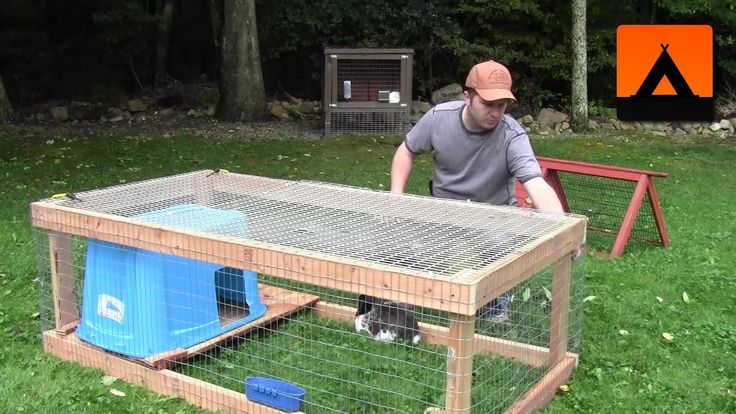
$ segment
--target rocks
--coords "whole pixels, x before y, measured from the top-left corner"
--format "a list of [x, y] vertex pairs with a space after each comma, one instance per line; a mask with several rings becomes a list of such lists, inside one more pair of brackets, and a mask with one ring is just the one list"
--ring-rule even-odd
[[142, 112], [146, 111], [148, 108], [148, 106], [143, 100], [139, 99], [128, 100], [128, 106], [129, 110], [131, 113]]
[[164, 108], [160, 110], [158, 114], [162, 117], [168, 117], [172, 116], [175, 112], [176, 111], [172, 108]]
[[282, 105], [278, 104], [279, 105], [273, 105], [270, 110], [271, 115], [277, 118], [281, 118], [285, 113], [286, 115], [286, 110]]
[[422, 115], [429, 111], [432, 107], [432, 105], [428, 102], [418, 101], [414, 101], [412, 105], [412, 112], [418, 114], [422, 114]]
[[105, 116], [108, 112], [108, 108], [106, 106], [99, 104], [95, 104], [87, 102], [73, 102], [66, 106], [70, 120], [87, 120], [98, 119]]
[[527, 126], [531, 125], [534, 121], [534, 118], [530, 115], [526, 115], [524, 116], [518, 120], [522, 125]]
[[66, 121], [69, 117], [67, 109], [65, 106], [57, 106], [50, 108], [50, 112], [54, 120], [58, 122], [62, 122]]
[[[68, 126], [72, 128], [103, 125], [107, 128], [115, 128], [148, 125], [156, 129], [156, 124], [166, 125], [186, 122], [197, 123], [215, 122], [216, 102], [199, 106], [192, 106], [144, 95], [113, 106], [90, 102], [53, 102], [27, 109], [20, 118], [26, 122], [56, 127]], [[633, 133], [648, 133], [655, 136], [689, 139], [704, 136], [720, 139], [731, 137], [736, 138], [736, 117], [717, 119], [713, 122], [627, 122], [608, 116], [604, 117], [591, 117], [581, 131], [601, 135], [620, 135]], [[285, 93], [285, 99], [266, 102], [273, 120], [288, 123], [309, 124], [325, 131], [322, 119], [323, 108], [321, 102], [292, 97]], [[553, 136], [573, 133], [569, 114], [550, 108], [544, 108], [535, 115], [529, 114], [518, 115], [517, 122], [532, 136]], [[434, 106], [425, 100], [418, 100], [410, 103], [409, 122], [414, 124]], [[462, 86], [453, 84], [432, 93], [433, 100], [462, 99]], [[212, 99], [210, 87], [203, 86], [196, 90], [201, 98], [205, 95], [207, 101]], [[295, 124], [294, 129], [300, 128]]]
[[729, 131], [732, 135], [736, 127], [731, 121], [724, 119], [719, 122], [720, 129], [728, 131]]
[[541, 127], [552, 127], [556, 124], [562, 123], [564, 121], [568, 120], [568, 115], [564, 113], [548, 108], [543, 108], [539, 113], [536, 119], [540, 126]]
[[463, 99], [463, 88], [460, 84], [454, 83], [432, 92], [431, 101], [434, 105], [454, 100], [459, 100]]

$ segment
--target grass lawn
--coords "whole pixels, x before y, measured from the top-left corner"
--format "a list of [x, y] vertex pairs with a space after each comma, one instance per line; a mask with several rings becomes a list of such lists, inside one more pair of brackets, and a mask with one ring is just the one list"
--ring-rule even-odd
[[[670, 177], [656, 182], [672, 245], [666, 249], [632, 244], [623, 257], [613, 261], [591, 256], [587, 258], [582, 355], [567, 392], [560, 393], [544, 412], [699, 413], [736, 412], [736, 248], [736, 209], [732, 207], [736, 192], [736, 148], [723, 144], [677, 144], [663, 138], [631, 136], [624, 138], [534, 139], [534, 148], [539, 155], [669, 172]], [[211, 140], [190, 136], [149, 137], [111, 136], [70, 140], [37, 136], [19, 136], [16, 129], [0, 129], [0, 258], [0, 408], [1, 412], [148, 413], [189, 413], [202, 412], [177, 399], [159, 396], [141, 388], [104, 378], [101, 372], [58, 360], [41, 352], [35, 254], [28, 217], [28, 203], [60, 192], [79, 191], [200, 169], [226, 168], [234, 172], [290, 179], [306, 179], [388, 189], [390, 160], [399, 137], [344, 137], [310, 141], [302, 140], [262, 141]], [[419, 157], [407, 191], [426, 195], [426, 179], [431, 175], [431, 156]], [[110, 393], [111, 388], [126, 394], [121, 397]]]

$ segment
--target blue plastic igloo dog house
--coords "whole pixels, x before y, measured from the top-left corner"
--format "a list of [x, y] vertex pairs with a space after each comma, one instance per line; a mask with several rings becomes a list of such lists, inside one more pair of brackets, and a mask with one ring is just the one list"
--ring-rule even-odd
[[[178, 348], [187, 348], [260, 318], [266, 311], [265, 305], [260, 301], [256, 273], [201, 261], [90, 239], [88, 243], [81, 318], [77, 331], [78, 337], [98, 347], [132, 357], [143, 358]], [[228, 234], [239, 233], [246, 234], [247, 230], [244, 213], [233, 210], [222, 210], [189, 204], [176, 206], [140, 215], [134, 218], [146, 222], [205, 232], [227, 228]], [[229, 306], [228, 319], [223, 316], [223, 304]], [[235, 320], [229, 320], [231, 312], [237, 315]]]

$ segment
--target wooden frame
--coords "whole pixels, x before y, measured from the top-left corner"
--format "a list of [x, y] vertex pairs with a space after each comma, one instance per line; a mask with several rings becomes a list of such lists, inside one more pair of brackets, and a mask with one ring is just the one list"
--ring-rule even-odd
[[[183, 257], [211, 262], [348, 292], [374, 295], [423, 307], [449, 312], [450, 323], [448, 328], [424, 324], [421, 328], [427, 341], [447, 346], [446, 412], [469, 414], [471, 407], [473, 356], [478, 353], [488, 353], [517, 360], [536, 367], [548, 367], [549, 371], [509, 412], [527, 412], [544, 406], [553, 396], [556, 388], [567, 380], [577, 362], [577, 355], [568, 352], [568, 318], [570, 299], [572, 252], [585, 240], [585, 218], [569, 217], [558, 230], [531, 242], [519, 251], [486, 266], [478, 276], [445, 280], [431, 278], [417, 272], [403, 272], [375, 263], [331, 257], [266, 243], [231, 238], [155, 225], [118, 216], [77, 209], [50, 202], [37, 202], [31, 204], [31, 222], [34, 227], [48, 230], [56, 328], [43, 333], [44, 349], [61, 358], [78, 362], [166, 395], [177, 395], [198, 406], [209, 409], [233, 409], [256, 413], [272, 413], [278, 411], [247, 400], [244, 395], [166, 370], [168, 362], [202, 352], [216, 343], [310, 305], [320, 316], [346, 321], [353, 319], [354, 309], [317, 301], [318, 297], [292, 292], [296, 305], [276, 309], [278, 304], [271, 302], [268, 317], [187, 350], [177, 350], [143, 360], [130, 361], [81, 342], [71, 331], [79, 318], [73, 284], [71, 253], [71, 235], [86, 237]], [[546, 348], [475, 334], [475, 315], [477, 310], [491, 299], [521, 283], [548, 266], [553, 266], [550, 346]]]
[[[670, 242], [654, 183], [654, 177], [666, 178], [668, 174], [659, 172], [589, 163], [542, 157], [537, 157], [543, 176], [556, 192], [562, 204], [564, 211], [570, 212], [568, 200], [558, 174], [560, 172], [572, 173], [635, 182], [636, 186], [631, 196], [628, 207], [615, 238], [614, 244], [608, 257], [613, 258], [620, 257], [624, 252], [627, 243], [630, 237], [645, 195], [647, 195], [657, 228], [660, 242], [662, 246], [668, 246]], [[517, 181], [516, 185], [517, 205], [521, 207], [533, 207], [523, 186]]]

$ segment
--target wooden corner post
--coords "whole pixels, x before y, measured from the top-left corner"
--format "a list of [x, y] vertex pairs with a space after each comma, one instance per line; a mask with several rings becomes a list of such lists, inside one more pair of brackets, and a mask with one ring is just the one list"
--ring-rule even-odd
[[53, 295], [53, 303], [55, 322], [55, 327], [57, 331], [64, 334], [68, 332], [69, 327], [75, 325], [79, 319], [79, 312], [77, 300], [77, 294], [74, 270], [72, 236], [67, 234], [49, 231], [49, 244], [50, 272]]
[[570, 295], [571, 291], [572, 254], [568, 254], [554, 266], [552, 281], [552, 302], [550, 322], [550, 350], [548, 363], [548, 367], [552, 367], [563, 359], [566, 355], [568, 346], [569, 328]]
[[471, 413], [472, 374], [473, 370], [475, 315], [468, 315], [454, 314], [450, 323], [447, 350], [446, 411], [446, 413]]

